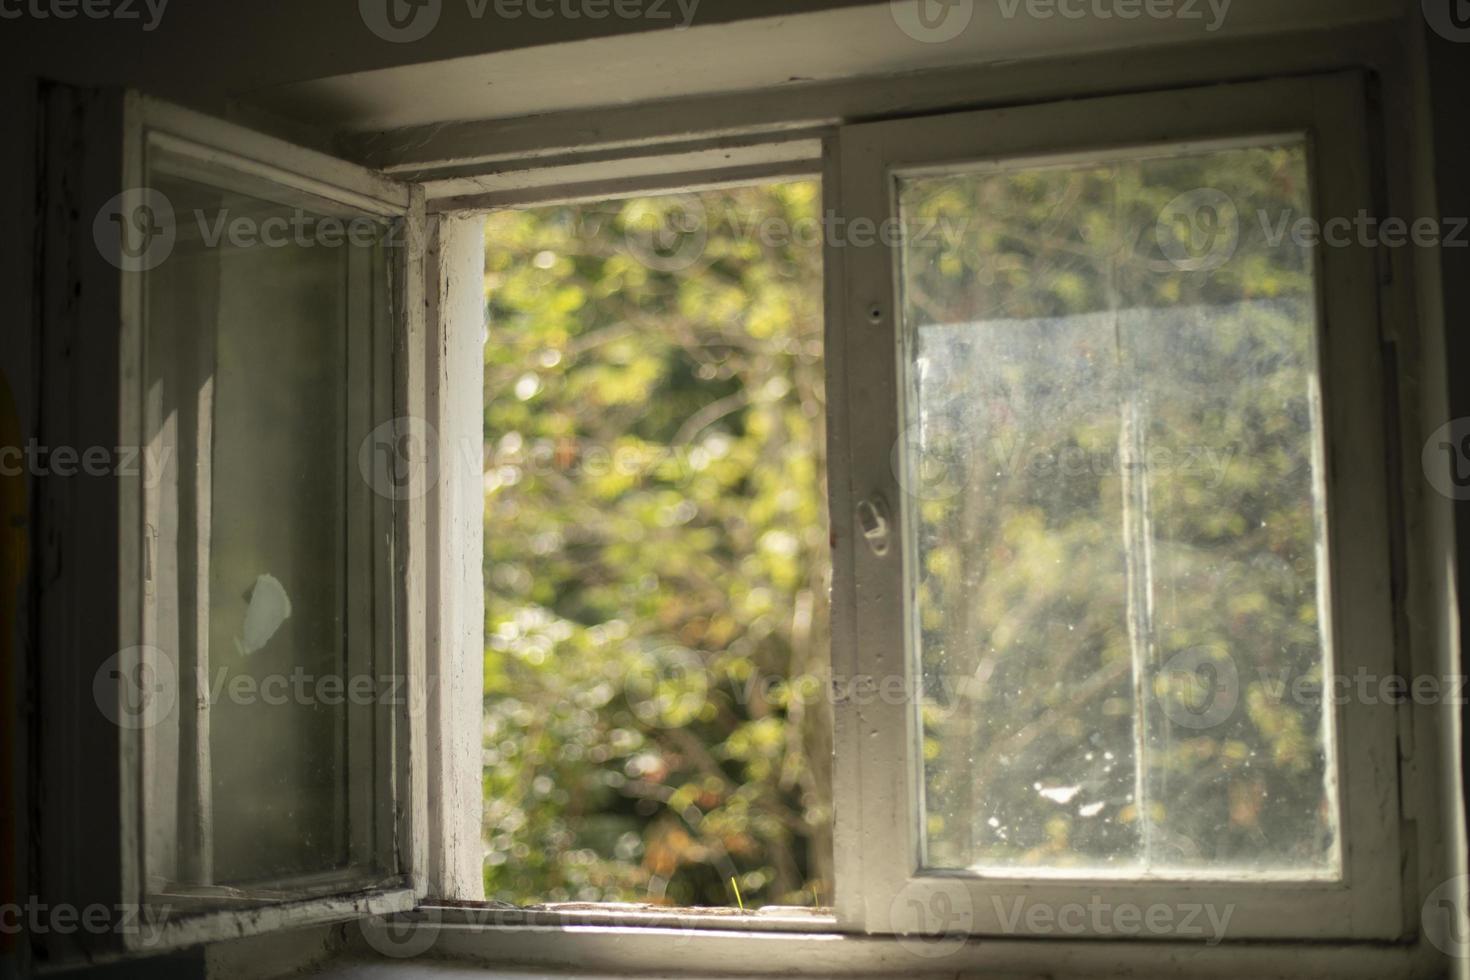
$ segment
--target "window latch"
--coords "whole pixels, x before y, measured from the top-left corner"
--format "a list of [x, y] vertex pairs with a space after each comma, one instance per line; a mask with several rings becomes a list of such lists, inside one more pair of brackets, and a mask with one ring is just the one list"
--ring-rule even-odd
[[890, 524], [887, 514], [887, 505], [881, 497], [861, 500], [856, 507], [856, 515], [859, 527], [873, 554], [879, 557], [886, 555], [889, 549], [889, 530]]

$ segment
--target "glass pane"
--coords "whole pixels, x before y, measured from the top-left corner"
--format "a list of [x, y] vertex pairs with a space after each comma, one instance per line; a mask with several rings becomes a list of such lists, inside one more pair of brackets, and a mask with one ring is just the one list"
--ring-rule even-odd
[[911, 628], [922, 676], [925, 865], [985, 873], [1217, 876], [1251, 873], [1330, 878], [1339, 868], [1331, 719], [1316, 699], [1286, 696], [1320, 683], [1330, 669], [1313, 256], [1282, 227], [1311, 212], [1305, 145], [1286, 143], [1181, 155], [1150, 153], [1095, 163], [986, 169], [899, 178], [904, 227], [948, 227], [960, 233], [907, 242], [901, 251], [907, 429], [895, 463], [904, 489], [914, 587]]
[[258, 899], [340, 888], [345, 873], [373, 873], [383, 821], [375, 772], [384, 686], [375, 645], [387, 635], [374, 624], [375, 518], [382, 506], [357, 462], [386, 388], [377, 378], [379, 341], [386, 337], [392, 229], [386, 222], [153, 152], [146, 219], [167, 245], [145, 268], [147, 421], [159, 467], [145, 487], [152, 581], [145, 627], [156, 676], [177, 681], [178, 695], [145, 721], [145, 853], [149, 892], [179, 908], [191, 897]]

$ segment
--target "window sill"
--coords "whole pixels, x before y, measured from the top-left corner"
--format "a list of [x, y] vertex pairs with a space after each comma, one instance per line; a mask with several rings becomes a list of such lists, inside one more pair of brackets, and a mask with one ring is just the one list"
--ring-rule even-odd
[[443, 929], [488, 928], [549, 928], [555, 930], [590, 928], [629, 932], [635, 935], [643, 930], [666, 929], [723, 932], [802, 933], [838, 933], [837, 919], [830, 910], [787, 906], [769, 906], [747, 910], [732, 908], [676, 908], [634, 903], [554, 903], [516, 908], [498, 903], [447, 902], [422, 908], [420, 913]]
[[[584, 921], [597, 911], [578, 912], [583, 922], [568, 925], [566, 912], [442, 907], [415, 913], [419, 932], [399, 950], [412, 956], [386, 956], [355, 927], [348, 926], [350, 941], [344, 956], [318, 975], [346, 980], [428, 977], [445, 978], [543, 976], [548, 973], [589, 978], [639, 976], [710, 978], [741, 976], [857, 977], [970, 976], [1002, 977], [1046, 975], [1053, 980], [1101, 980], [1112, 976], [1236, 980], [1241, 976], [1285, 980], [1427, 980], [1443, 976], [1444, 962], [1432, 949], [1406, 944], [1236, 942], [1213, 945], [1157, 940], [1081, 940], [1062, 937], [941, 939], [843, 934], [830, 918], [807, 915], [805, 928], [794, 932], [794, 915], [785, 932], [761, 927], [766, 918], [754, 913], [717, 916], [722, 922], [677, 926], [598, 925]], [[486, 924], [485, 916], [560, 916], [558, 924]], [[629, 912], [613, 908], [603, 914], [628, 920]]]

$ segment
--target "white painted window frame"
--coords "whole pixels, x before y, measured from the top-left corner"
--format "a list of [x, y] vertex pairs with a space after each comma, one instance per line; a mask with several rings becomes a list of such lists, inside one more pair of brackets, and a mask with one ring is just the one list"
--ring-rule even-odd
[[[1097, 902], [1113, 907], [1231, 910], [1230, 939], [1393, 939], [1403, 935], [1403, 883], [1400, 866], [1397, 722], [1393, 708], [1346, 699], [1335, 710], [1337, 754], [1328, 753], [1340, 796], [1343, 879], [1334, 882], [1250, 875], [1143, 879], [924, 872], [920, 864], [921, 758], [915, 705], [890, 698], [840, 700], [837, 810], [854, 815], [858, 825], [836, 855], [839, 887], [856, 885], [860, 900], [846, 911], [868, 932], [919, 934], [950, 928], [982, 935], [1117, 936], [1112, 918], [1087, 915], [1059, 925], [1053, 917], [1064, 907]], [[1276, 137], [1306, 138], [1314, 192], [1313, 213], [1321, 219], [1373, 210], [1363, 77], [1349, 74], [1171, 91], [865, 124], [838, 131], [844, 218], [897, 221], [896, 175], [980, 164], [1085, 161], [1137, 147], [1194, 152]], [[1388, 677], [1397, 663], [1389, 568], [1391, 520], [1379, 338], [1376, 254], [1370, 248], [1314, 248], [1321, 322], [1317, 328], [1323, 397], [1334, 674]], [[919, 689], [913, 637], [914, 570], [895, 452], [904, 431], [897, 256], [895, 248], [844, 248], [846, 283], [839, 317], [847, 328], [847, 388], [864, 396], [848, 399], [850, 441], [837, 458], [850, 458], [853, 498], [876, 507], [892, 526], [887, 552], [857, 545], [852, 576], [838, 576], [833, 606], [850, 611], [857, 626], [851, 650], [834, 650], [839, 676], [903, 679], [905, 692]], [[1138, 927], [1139, 938], [1167, 938], [1172, 931]], [[1034, 925], [1014, 911], [1045, 909]]]
[[[885, 969], [1033, 970], [1042, 965], [1060, 975], [1235, 976], [1281, 966], [1284, 957], [1337, 976], [1407, 976], [1427, 955], [1409, 941], [1417, 920], [1406, 897], [1418, 889], [1401, 832], [1399, 795], [1433, 792], [1418, 780], [1399, 782], [1398, 735], [1405, 712], [1352, 710], [1347, 753], [1388, 775], [1378, 780], [1349, 779], [1345, 853], [1352, 886], [1288, 882], [1013, 882], [1011, 894], [1064, 905], [1100, 896], [1137, 905], [1235, 903], [1229, 933], [1219, 946], [1180, 935], [1130, 938], [1008, 933], [982, 918], [969, 924], [970, 940], [934, 959], [924, 924], [893, 916], [891, 898], [913, 887], [922, 900], [934, 880], [916, 876], [904, 752], [907, 724], [901, 716], [877, 719], [892, 738], [865, 739], [874, 722], [851, 703], [836, 711], [837, 908], [835, 918], [730, 924], [689, 914], [511, 912], [426, 902], [438, 955], [469, 960], [649, 972], [767, 951], [772, 960], [756, 972], [809, 974]], [[824, 212], [889, 216], [886, 191], [858, 187], [851, 170], [873, 167], [848, 151], [852, 137], [884, 131], [910, 151], [914, 138], [931, 151], [921, 163], [943, 163], [945, 147], [959, 157], [1085, 153], [1138, 144], [1218, 144], [1270, 134], [1309, 134], [1317, 153], [1339, 151], [1344, 166], [1317, 174], [1316, 214], [1368, 204], [1376, 149], [1366, 121], [1367, 77], [1360, 71], [1202, 88], [1191, 64], [1139, 94], [852, 126], [771, 107], [767, 127], [747, 104], [710, 99], [710, 134], [700, 128], [700, 100], [665, 117], [627, 108], [629, 128], [662, 132], [605, 152], [537, 151], [575, 127], [575, 118], [546, 120], [545, 132], [491, 122], [461, 124], [373, 160], [388, 171], [425, 182], [429, 207], [483, 248], [477, 215], [487, 210], [680, 191], [758, 180], [822, 176]], [[876, 621], [857, 589], [878, 580], [853, 516], [856, 503], [880, 488], [897, 500], [890, 454], [897, 432], [896, 337], [875, 338], [868, 314], [873, 301], [892, 305], [890, 255], [828, 245], [825, 271], [831, 520], [834, 531], [833, 671], [856, 674], [876, 659], [870, 629], [901, 629], [902, 611], [890, 603]], [[1367, 250], [1323, 258], [1324, 318], [1349, 322], [1354, 343], [1324, 345], [1325, 388], [1361, 383], [1365, 398], [1328, 397], [1332, 415], [1325, 434], [1334, 465], [1380, 478], [1376, 483], [1333, 480], [1332, 521], [1355, 511], [1369, 535], [1334, 551], [1335, 609], [1361, 600], [1365, 628], [1352, 659], [1387, 673], [1409, 661], [1392, 627], [1387, 572], [1388, 539], [1403, 532], [1389, 508], [1385, 425], [1377, 312], [1389, 290], [1378, 283], [1377, 258]], [[1030, 138], [966, 146], [955, 134], [1006, 116], [1025, 116]], [[461, 320], [430, 323], [447, 350], [457, 330], [484, 329], [480, 310], [463, 311]], [[839, 115], [868, 88], [860, 82], [833, 88], [830, 110]], [[1377, 554], [1381, 573], [1343, 575], [1345, 557]], [[478, 534], [439, 545], [475, 559], [452, 564], [479, 567]], [[976, 908], [990, 908], [988, 890], [962, 883]], [[477, 371], [444, 383], [474, 385], [476, 406], [481, 379]], [[956, 98], [935, 79], [934, 106]], [[1284, 76], [1298, 55], [1275, 49]], [[1360, 424], [1365, 438], [1355, 446], [1341, 436]], [[1054, 84], [1029, 68], [1017, 67], [1017, 76]], [[430, 281], [446, 294], [456, 288], [440, 276]], [[1208, 106], [1208, 119], [1190, 113], [1191, 105]], [[1027, 99], [999, 81], [1006, 98]], [[902, 592], [883, 579], [890, 602]], [[718, 166], [698, 159], [715, 148]]]
[[[380, 802], [380, 812], [393, 815], [383, 835], [370, 844], [388, 875], [353, 872], [282, 885], [302, 898], [247, 908], [210, 908], [206, 900], [187, 915], [172, 914], [148, 928], [118, 930], [118, 941], [94, 941], [56, 950], [57, 955], [103, 960], [317, 923], [406, 911], [426, 894], [427, 787], [425, 725], [415, 707], [426, 701], [425, 642], [427, 524], [425, 501], [412, 497], [379, 510], [375, 523], [392, 531], [374, 547], [382, 567], [374, 589], [374, 671], [402, 679], [403, 696], [379, 707], [384, 725], [369, 753], [379, 786], [388, 785], [393, 799]], [[213, 170], [270, 183], [382, 218], [402, 221], [389, 349], [379, 353], [391, 378], [391, 395], [371, 409], [378, 421], [425, 414], [423, 265], [425, 227], [422, 189], [354, 164], [128, 91], [76, 97], [75, 103], [102, 104], [90, 134], [118, 140], [119, 150], [84, 177], [84, 197], [105, 198], [107, 185], [121, 194], [123, 213], [130, 213], [148, 187], [148, 150], [155, 145]], [[48, 765], [72, 765], [79, 776], [94, 768], [98, 758], [117, 758], [117, 775], [79, 786], [55, 815], [64, 827], [92, 813], [118, 812], [117, 836], [100, 847], [118, 870], [108, 896], [89, 884], [84, 867], [54, 881], [47, 897], [80, 906], [90, 899], [150, 916], [144, 861], [146, 730], [93, 725], [84, 737], [55, 740], [61, 747]], [[148, 627], [155, 598], [147, 586], [157, 499], [142, 468], [115, 477], [117, 645], [126, 672], [152, 638]], [[113, 407], [117, 446], [148, 446], [148, 394], [143, 370], [145, 337], [144, 272], [114, 270], [115, 288], [97, 290], [103, 298], [94, 313], [105, 320], [107, 303], [115, 302], [118, 400]], [[54, 240], [72, 249], [91, 245], [91, 212], [86, 219]], [[83, 648], [75, 671], [86, 678], [114, 650]], [[180, 691], [180, 709], [196, 700], [193, 692]], [[121, 798], [110, 802], [101, 795], [114, 792]], [[125, 698], [121, 684], [110, 693]]]

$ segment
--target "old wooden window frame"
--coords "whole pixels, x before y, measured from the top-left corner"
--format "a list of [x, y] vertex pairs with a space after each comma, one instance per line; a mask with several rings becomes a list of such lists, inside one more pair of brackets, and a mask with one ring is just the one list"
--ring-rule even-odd
[[[1232, 940], [1328, 942], [1317, 954], [1333, 960], [1356, 943], [1393, 943], [1405, 936], [1396, 713], [1361, 704], [1341, 706], [1337, 732], [1351, 731], [1341, 769], [1347, 883], [1257, 880], [1015, 880], [1000, 882], [918, 874], [913, 816], [914, 773], [905, 705], [837, 704], [837, 905], [835, 918], [746, 919], [737, 926], [696, 913], [590, 915], [472, 910], [428, 903], [439, 943], [474, 957], [488, 938], [513, 943], [522, 956], [538, 948], [538, 935], [573, 926], [619, 930], [637, 950], [668, 930], [696, 930], [698, 948], [728, 946], [736, 932], [779, 931], [794, 945], [821, 931], [908, 938], [908, 951], [935, 925], [902, 914], [914, 904], [892, 902], [899, 895], [917, 898], [921, 909], [937, 894], [963, 889], [974, 913], [968, 934], [1006, 938], [1016, 950], [1052, 949], [1048, 962], [1067, 960], [1089, 940], [1121, 943], [1085, 929], [1069, 937], [1004, 928], [992, 908], [996, 895], [1056, 907], [1099, 899], [1115, 905], [1234, 906], [1227, 951], [1203, 953], [1229, 963]], [[1317, 214], [1355, 213], [1373, 199], [1366, 77], [1349, 72], [1202, 88], [1186, 85], [1145, 93], [896, 120], [719, 140], [719, 167], [699, 168], [700, 145], [625, 150], [606, 179], [590, 180], [577, 162], [496, 160], [493, 176], [476, 177], [473, 164], [457, 162], [451, 173], [424, 171], [431, 212], [443, 211], [443, 240], [481, 239], [476, 214], [498, 208], [682, 191], [784, 176], [816, 176], [815, 144], [820, 143], [825, 209], [845, 217], [893, 218], [887, 183], [890, 168], [939, 166], [974, 159], [1084, 157], [1140, 146], [1187, 150], [1234, 145], [1277, 136], [1310, 142]], [[835, 532], [833, 668], [846, 676], [882, 676], [913, 669], [908, 656], [898, 668], [884, 651], [904, 649], [903, 581], [898, 548], [881, 558], [866, 548], [854, 511], [863, 499], [900, 497], [891, 453], [898, 436], [897, 343], [890, 314], [873, 323], [871, 311], [894, 309], [892, 250], [829, 245], [826, 266], [831, 516]], [[1331, 480], [1328, 506], [1334, 523], [1374, 527], [1372, 534], [1332, 542], [1337, 630], [1353, 636], [1338, 672], [1362, 667], [1386, 677], [1400, 660], [1386, 573], [1363, 573], [1359, 563], [1387, 555], [1393, 526], [1381, 460], [1387, 438], [1377, 352], [1379, 293], [1371, 250], [1319, 250], [1322, 318], [1334, 325], [1322, 353], [1330, 416], [1325, 426], [1330, 461], [1343, 476]], [[1167, 963], [1183, 937], [1165, 932], [1139, 938], [1139, 962]], [[442, 349], [451, 349], [454, 324], [441, 319]], [[973, 950], [960, 955], [967, 964], [994, 962]], [[657, 964], [652, 954], [610, 962]], [[444, 295], [457, 288], [443, 276], [435, 284]], [[1359, 385], [1366, 398], [1340, 397]], [[1364, 962], [1341, 957], [1350, 970]]]
[[[378, 805], [391, 818], [369, 846], [385, 873], [355, 871], [281, 883], [290, 900], [234, 890], [228, 898], [212, 902], [205, 891], [177, 896], [149, 894], [146, 871], [147, 821], [144, 810], [149, 725], [108, 722], [130, 717], [132, 692], [121, 682], [148, 661], [157, 597], [150, 585], [158, 558], [159, 488], [184, 479], [208, 479], [209, 464], [193, 443], [198, 434], [185, 435], [188, 473], [156, 474], [134, 466], [96, 484], [103, 494], [92, 506], [112, 511], [116, 565], [95, 570], [115, 599], [115, 632], [57, 652], [57, 668], [75, 679], [62, 687], [59, 673], [45, 686], [54, 709], [42, 734], [47, 774], [66, 775], [63, 792], [43, 802], [43, 847], [45, 900], [80, 908], [100, 904], [115, 910], [118, 921], [107, 936], [88, 931], [46, 938], [48, 958], [105, 960], [284, 928], [411, 909], [425, 893], [426, 797], [424, 727], [412, 708], [424, 700], [425, 507], [412, 495], [391, 505], [351, 503], [355, 515], [373, 517], [373, 559], [371, 617], [360, 626], [372, 636], [369, 670], [402, 678], [406, 694], [372, 705], [381, 724], [351, 778], [369, 778], [392, 795]], [[68, 274], [43, 292], [58, 330], [89, 341], [112, 319], [117, 343], [101, 347], [115, 357], [110, 381], [79, 400], [78, 425], [113, 429], [106, 445], [146, 447], [159, 440], [143, 369], [145, 353], [145, 270], [126, 262], [105, 269], [90, 224], [112, 194], [122, 215], [149, 203], [149, 153], [158, 150], [207, 175], [271, 186], [397, 223], [391, 335], [371, 340], [378, 386], [389, 393], [369, 409], [379, 423], [423, 413], [423, 191], [368, 169], [133, 92], [86, 92], [58, 87], [47, 94], [48, 152], [81, 136], [100, 149], [95, 160], [59, 159], [48, 196], [57, 211], [45, 230], [48, 267]], [[57, 860], [77, 848], [74, 828], [115, 813], [115, 835], [88, 835], [92, 856], [85, 862]], [[207, 710], [192, 687], [178, 692], [178, 711]], [[88, 304], [69, 306], [57, 299], [87, 284]], [[110, 696], [119, 699], [116, 711], [103, 707]], [[115, 759], [98, 774], [98, 759]], [[60, 256], [85, 256], [67, 266]], [[65, 512], [71, 501], [54, 501]]]
[[[259, 931], [418, 907], [443, 926], [437, 951], [477, 959], [557, 963], [574, 954], [578, 963], [649, 969], [671, 964], [668, 927], [679, 929], [677, 961], [719, 964], [753, 941], [780, 943], [780, 964], [804, 972], [917, 963], [885, 937], [915, 931], [886, 917], [864, 897], [869, 881], [893, 883], [906, 820], [887, 793], [886, 811], [869, 821], [853, 744], [864, 718], [854, 711], [838, 716], [839, 797], [858, 800], [858, 813], [838, 811], [840, 891], [836, 919], [790, 926], [805, 935], [776, 935], [752, 921], [753, 935], [714, 923], [680, 919], [572, 930], [554, 920], [499, 919], [496, 925], [433, 900], [472, 900], [476, 877], [469, 820], [452, 824], [444, 806], [478, 752], [463, 738], [465, 705], [451, 681], [467, 674], [455, 656], [457, 645], [478, 635], [478, 623], [455, 598], [471, 601], [464, 574], [478, 567], [478, 533], [451, 541], [450, 532], [479, 526], [473, 497], [442, 483], [421, 505], [405, 506], [399, 525], [407, 565], [400, 591], [407, 634], [405, 670], [427, 703], [427, 712], [410, 719], [401, 760], [403, 890], [268, 907], [243, 918], [233, 911], [184, 922], [166, 935], [164, 947]], [[476, 344], [463, 329], [477, 314], [464, 280], [477, 271], [473, 214], [488, 208], [683, 190], [720, 184], [821, 174], [825, 209], [842, 209], [849, 164], [841, 124], [743, 125], [738, 132], [708, 133], [692, 121], [679, 140], [656, 140], [583, 159], [487, 152], [443, 164], [425, 162], [427, 149], [369, 159], [379, 174], [192, 113], [129, 96], [126, 131], [145, 115], [179, 124], [196, 140], [287, 175], [302, 167], [351, 184], [366, 176], [408, 188], [410, 228], [421, 243], [409, 256], [404, 287], [423, 302], [410, 302], [401, 340], [397, 410], [437, 422], [441, 449], [459, 453], [458, 441], [478, 428], [464, 417], [479, 398], [477, 376], [459, 369]], [[1337, 939], [1306, 954], [1346, 976], [1383, 976], [1408, 972], [1413, 947], [1389, 942], [1413, 931], [1402, 897], [1414, 891], [1394, 881], [1390, 912], [1360, 930], [1264, 930], [1262, 943], [1202, 949], [1195, 943], [1059, 941], [1018, 936], [1001, 945], [966, 945], [946, 967], [1032, 969], [1039, 963], [1091, 973], [1100, 955], [1119, 970], [1150, 968], [1166, 972], [1263, 966], [1291, 947], [1270, 939]], [[879, 361], [849, 358], [843, 338], [856, 291], [847, 259], [828, 250], [827, 279], [829, 395], [841, 405], [856, 373], [886, 370]], [[136, 802], [128, 787], [137, 747], [121, 736], [113, 744], [121, 771], [123, 834], [116, 851], [126, 894], [136, 894], [137, 865], [126, 856]], [[1296, 132], [1313, 121], [1277, 106], [1235, 104], [1236, 130]], [[853, 469], [873, 482], [892, 475], [885, 450], [882, 472], [854, 458], [852, 420], [838, 412], [829, 428], [835, 460], [852, 453]], [[1375, 150], [1364, 133], [1361, 100], [1350, 106], [1353, 182], [1360, 190]], [[854, 602], [834, 611], [834, 664], [860, 653]], [[1001, 100], [1056, 97], [1055, 83], [1021, 69], [1015, 86], [998, 85]], [[852, 529], [860, 485], [832, 480], [833, 527]], [[865, 575], [855, 533], [840, 536], [833, 563], [850, 584]], [[1188, 97], [1195, 67], [1176, 64], [1151, 86], [1165, 100]], [[963, 107], [947, 85], [905, 108], [885, 110], [894, 118], [921, 110]], [[142, 546], [123, 533], [116, 587], [125, 598]], [[1103, 97], [1068, 106], [1037, 106], [1088, 131], [1087, 110], [1108, 100]], [[1349, 56], [1321, 51], [1302, 56], [1278, 50], [1262, 63], [1332, 62]], [[115, 501], [124, 519], [139, 508], [137, 489], [123, 483]], [[715, 99], [708, 130], [745, 113]], [[139, 325], [123, 316], [122, 382], [130, 377], [126, 351]], [[1355, 286], [1366, 307], [1378, 308], [1370, 276]], [[487, 122], [469, 141], [495, 145], [496, 124]], [[950, 115], [905, 124], [933, 130], [963, 117]], [[123, 432], [140, 421], [126, 400], [119, 407]], [[137, 168], [137, 144], [125, 140], [121, 162]], [[124, 275], [118, 293], [125, 311], [135, 299]], [[1190, 138], [1219, 139], [1219, 130], [1202, 127]], [[119, 638], [131, 636], [125, 600]], [[852, 99], [877, 91], [857, 82]], [[1397, 863], [1404, 849], [1396, 842], [1390, 856]], [[1397, 838], [1397, 801], [1389, 825]], [[879, 862], [868, 850], [892, 850]], [[1290, 904], [1269, 899], [1278, 914]], [[616, 952], [605, 942], [621, 936]]]
[[[1351, 731], [1342, 781], [1347, 882], [1255, 881], [1009, 881], [1003, 893], [1056, 907], [1101, 898], [1114, 903], [1236, 906], [1228, 938], [1216, 947], [1165, 932], [1133, 939], [1001, 929], [991, 909], [991, 882], [917, 875], [908, 726], [901, 709], [879, 717], [839, 702], [837, 716], [837, 900], [834, 920], [750, 917], [738, 923], [687, 913], [522, 913], [427, 902], [417, 920], [436, 932], [436, 952], [465, 959], [652, 970], [672, 965], [665, 945], [678, 936], [681, 963], [718, 963], [760, 938], [797, 973], [901, 964], [976, 969], [1060, 969], [1102, 975], [1143, 968], [1165, 976], [1263, 968], [1291, 950], [1316, 966], [1355, 976], [1406, 975], [1416, 955], [1409, 899], [1416, 884], [1405, 872], [1400, 799], [1423, 789], [1399, 779], [1401, 712], [1343, 705], [1337, 732]], [[484, 247], [476, 214], [499, 208], [675, 192], [764, 179], [822, 176], [824, 209], [843, 216], [889, 217], [887, 164], [938, 165], [977, 158], [1082, 156], [1136, 146], [1211, 148], [1281, 136], [1311, 143], [1316, 214], [1353, 213], [1377, 200], [1369, 76], [1353, 71], [1216, 86], [1164, 84], [1142, 93], [905, 118], [858, 125], [788, 126], [774, 131], [713, 136], [703, 143], [671, 121], [677, 140], [578, 156], [473, 152], [476, 145], [494, 146], [494, 123], [462, 125], [439, 146], [413, 147], [395, 164], [391, 150], [376, 161], [426, 182], [430, 212], [442, 212], [441, 234], [464, 250]], [[831, 520], [834, 528], [833, 671], [884, 673], [876, 645], [903, 628], [901, 573], [866, 548], [853, 511], [876, 494], [898, 499], [890, 450], [897, 438], [896, 345], [890, 316], [871, 325], [873, 307], [893, 309], [891, 252], [828, 245], [826, 271]], [[1401, 533], [1388, 498], [1393, 477], [1381, 464], [1391, 434], [1381, 379], [1379, 310], [1394, 305], [1370, 249], [1318, 256], [1323, 319], [1335, 324], [1322, 356], [1331, 414], [1323, 434], [1339, 476], [1332, 479], [1328, 506], [1334, 523], [1373, 527], [1366, 539], [1333, 542], [1337, 630], [1359, 630], [1337, 670], [1363, 666], [1386, 676], [1409, 659], [1394, 625], [1386, 562], [1391, 538]], [[900, 893], [926, 900], [959, 884], [979, 913], [951, 959], [934, 960], [928, 924], [904, 917], [891, 899]], [[1375, 555], [1377, 571], [1365, 572], [1351, 562]], [[865, 588], [883, 597], [875, 607], [858, 593]], [[433, 284], [444, 295], [456, 288], [441, 276]], [[452, 338], [453, 322], [430, 324]], [[1360, 383], [1367, 397], [1341, 396]], [[427, 162], [447, 147], [456, 158]], [[854, 389], [879, 396], [849, 400]], [[511, 142], [532, 139], [512, 129]]]
[[[858, 815], [857, 846], [838, 849], [838, 876], [859, 883], [864, 929], [900, 933], [935, 929], [943, 920], [934, 909], [965, 910], [969, 931], [992, 936], [1029, 932], [1024, 920], [1007, 923], [1001, 909], [1021, 903], [1057, 909], [1080, 900], [1135, 907], [1233, 908], [1229, 934], [1240, 939], [1392, 939], [1402, 932], [1396, 719], [1392, 710], [1348, 697], [1336, 706], [1336, 757], [1328, 769], [1340, 793], [1343, 879], [1337, 882], [1245, 873], [1180, 877], [973, 875], [921, 871], [918, 817], [921, 779], [914, 707], [872, 697], [861, 704], [839, 704], [840, 724], [863, 735], [862, 752], [839, 751], [840, 806]], [[898, 218], [894, 179], [901, 174], [980, 164], [994, 167], [1126, 157], [1129, 150], [1190, 153], [1273, 140], [1306, 139], [1316, 216], [1350, 215], [1373, 210], [1362, 77], [1348, 74], [1116, 97], [852, 126], [839, 131], [845, 216], [879, 222]], [[1333, 674], [1389, 677], [1396, 661], [1388, 561], [1391, 520], [1388, 495], [1374, 254], [1370, 249], [1317, 247], [1315, 253], [1320, 322], [1317, 326], [1324, 409]], [[904, 677], [903, 691], [918, 690], [913, 630], [914, 574], [908, 548], [894, 546], [883, 554], [858, 546], [845, 601], [858, 624], [843, 670], [853, 677]], [[888, 514], [894, 542], [907, 540], [905, 493], [891, 455], [904, 436], [901, 354], [848, 358], [848, 388], [868, 395], [849, 404], [854, 500], [873, 502]], [[840, 316], [849, 330], [880, 351], [899, 352], [897, 251], [885, 248], [844, 249], [848, 289]], [[1110, 923], [1090, 917], [1066, 934], [1106, 936]]]

